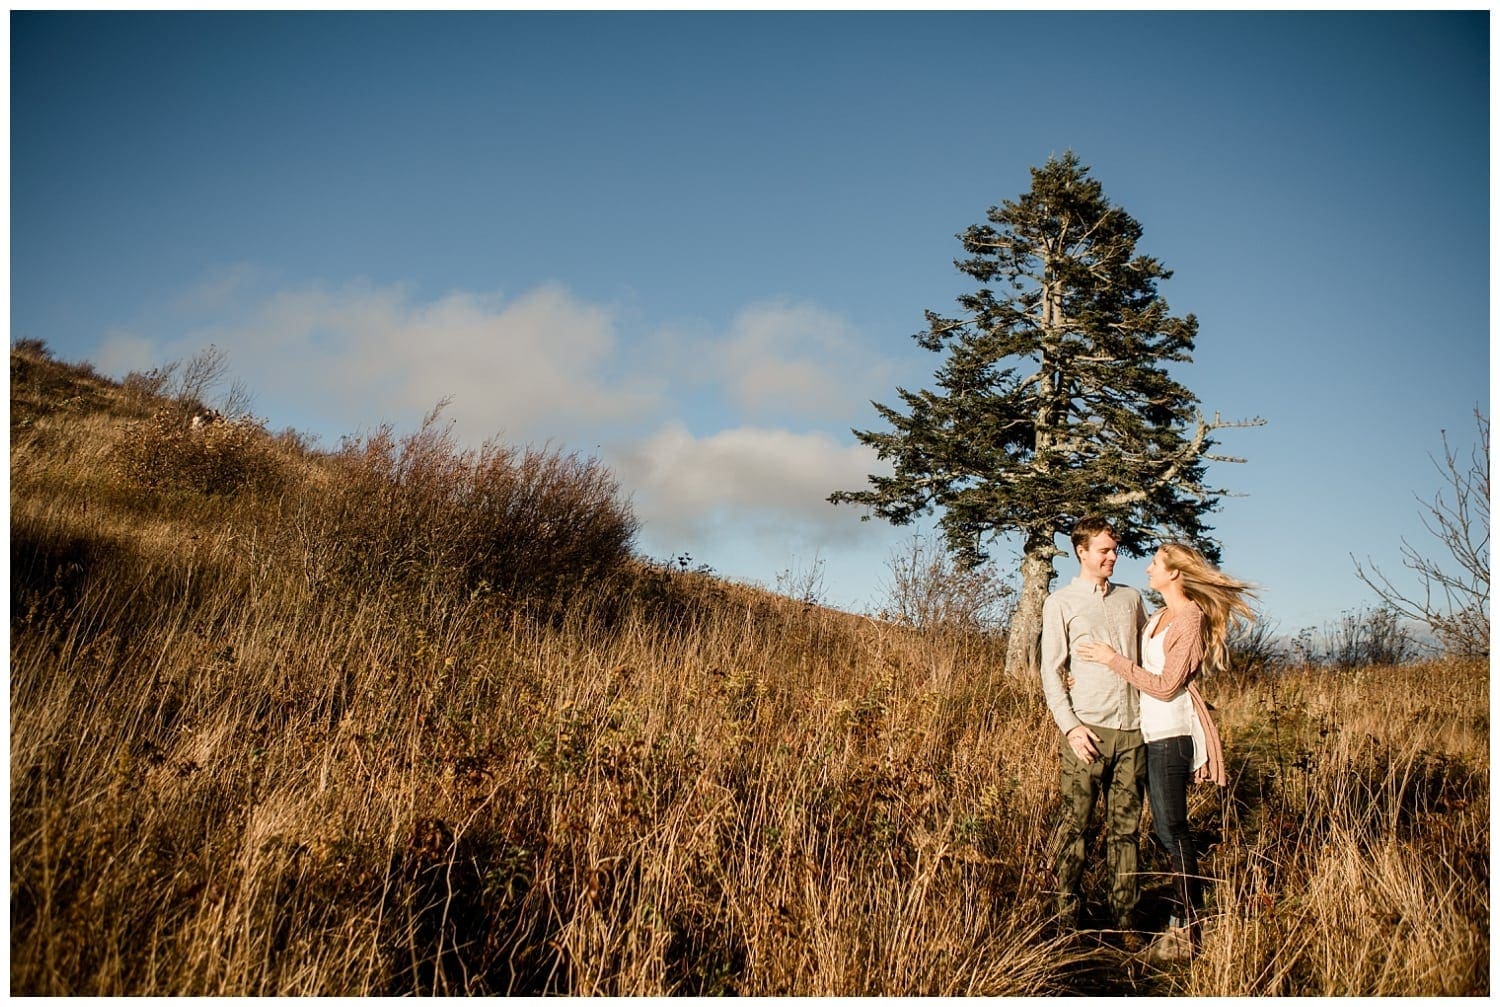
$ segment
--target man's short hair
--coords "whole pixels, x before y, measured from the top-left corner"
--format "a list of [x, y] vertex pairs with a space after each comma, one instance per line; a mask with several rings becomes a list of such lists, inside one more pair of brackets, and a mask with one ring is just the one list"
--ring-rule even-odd
[[1079, 549], [1086, 548], [1092, 538], [1102, 533], [1108, 533], [1118, 541], [1119, 537], [1110, 521], [1102, 516], [1089, 515], [1080, 519], [1074, 526], [1071, 532], [1071, 540], [1075, 549], [1075, 555]]

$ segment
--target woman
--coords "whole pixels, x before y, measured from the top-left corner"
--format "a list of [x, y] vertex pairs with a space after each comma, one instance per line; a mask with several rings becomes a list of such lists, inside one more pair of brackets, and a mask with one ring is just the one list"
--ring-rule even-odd
[[1133, 664], [1105, 643], [1086, 642], [1074, 648], [1080, 658], [1104, 664], [1139, 690], [1141, 728], [1147, 749], [1148, 789], [1156, 833], [1175, 866], [1174, 888], [1179, 912], [1147, 953], [1155, 961], [1184, 960], [1192, 955], [1197, 938], [1196, 919], [1201, 899], [1196, 853], [1188, 824], [1187, 791], [1191, 779], [1227, 785], [1220, 739], [1194, 680], [1200, 672], [1228, 667], [1228, 634], [1232, 620], [1252, 621], [1254, 616], [1245, 599], [1253, 593], [1246, 584], [1219, 571], [1194, 548], [1174, 542], [1162, 545], [1146, 570], [1150, 587], [1160, 593], [1166, 606], [1154, 613], [1143, 630], [1140, 667]]

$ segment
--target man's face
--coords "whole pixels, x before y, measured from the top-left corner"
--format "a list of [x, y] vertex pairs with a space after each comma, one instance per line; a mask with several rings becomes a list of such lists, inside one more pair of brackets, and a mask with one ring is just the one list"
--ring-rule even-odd
[[1108, 532], [1101, 532], [1092, 537], [1086, 546], [1078, 550], [1083, 576], [1094, 581], [1106, 581], [1111, 576], [1117, 559], [1117, 540]]

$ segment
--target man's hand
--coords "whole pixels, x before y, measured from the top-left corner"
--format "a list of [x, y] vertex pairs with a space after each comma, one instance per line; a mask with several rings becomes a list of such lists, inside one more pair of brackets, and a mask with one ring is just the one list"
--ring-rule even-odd
[[1085, 725], [1079, 725], [1068, 732], [1066, 738], [1075, 755], [1085, 764], [1090, 764], [1100, 755], [1097, 745], [1100, 741], [1099, 737], [1089, 728]]

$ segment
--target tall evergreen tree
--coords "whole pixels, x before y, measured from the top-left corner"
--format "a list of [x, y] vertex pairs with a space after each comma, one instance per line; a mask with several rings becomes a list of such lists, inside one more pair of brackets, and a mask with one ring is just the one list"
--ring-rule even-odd
[[1193, 315], [1173, 317], [1156, 284], [1172, 275], [1156, 259], [1135, 253], [1142, 227], [1109, 199], [1072, 152], [1032, 170], [1031, 190], [988, 211], [988, 220], [958, 235], [968, 256], [954, 263], [980, 287], [957, 298], [963, 313], [953, 318], [926, 311], [927, 329], [913, 336], [923, 348], [946, 355], [935, 375], [937, 391], [896, 389], [907, 410], [873, 404], [892, 430], [853, 432], [894, 466], [893, 475], [870, 475], [868, 490], [833, 492], [830, 502], [862, 504], [898, 526], [937, 509], [948, 546], [967, 564], [981, 563], [994, 536], [1014, 532], [1023, 544], [1020, 593], [1008, 640], [1007, 671], [1018, 676], [1038, 668], [1041, 610], [1060, 554], [1054, 540], [1084, 514], [1105, 514], [1119, 528], [1122, 551], [1139, 556], [1168, 536], [1192, 540], [1217, 557], [1204, 517], [1216, 508], [1223, 491], [1205, 486], [1205, 462], [1242, 460], [1210, 454], [1216, 428], [1260, 424], [1205, 420], [1195, 395], [1168, 375], [1167, 364], [1190, 362], [1198, 325]]

